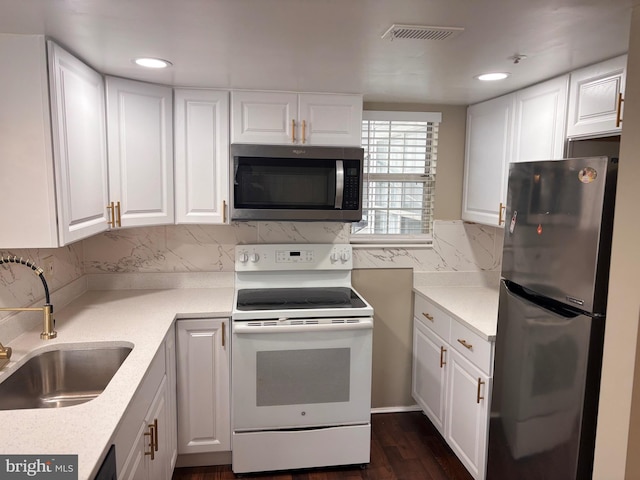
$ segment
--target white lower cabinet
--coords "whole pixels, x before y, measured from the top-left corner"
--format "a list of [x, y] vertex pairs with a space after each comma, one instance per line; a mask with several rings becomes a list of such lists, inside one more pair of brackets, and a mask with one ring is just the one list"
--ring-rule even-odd
[[478, 479], [485, 478], [489, 413], [490, 397], [489, 399], [490, 383], [489, 377], [463, 358], [460, 354], [452, 350], [448, 360], [447, 412], [445, 422], [445, 437], [452, 449], [474, 478]]
[[422, 297], [416, 295], [414, 307], [412, 396], [474, 478], [480, 480], [485, 479], [493, 354], [493, 343], [484, 339]]
[[230, 378], [229, 373], [230, 363], [228, 331], [228, 318], [204, 318], [200, 319], [178, 320], [177, 325], [177, 363], [178, 429], [178, 454], [194, 454], [231, 451], [230, 389]]
[[175, 376], [174, 365], [166, 361], [174, 357], [172, 351], [175, 345], [174, 334], [172, 330], [156, 355], [139, 389], [122, 419], [113, 439], [116, 448], [117, 478], [125, 480], [171, 480], [175, 461], [175, 389], [171, 385]]
[[444, 436], [444, 418], [446, 395], [446, 370], [447, 342], [433, 332], [421, 321], [416, 319], [413, 328], [413, 358], [412, 381], [412, 395], [419, 405], [427, 414], [438, 431]]

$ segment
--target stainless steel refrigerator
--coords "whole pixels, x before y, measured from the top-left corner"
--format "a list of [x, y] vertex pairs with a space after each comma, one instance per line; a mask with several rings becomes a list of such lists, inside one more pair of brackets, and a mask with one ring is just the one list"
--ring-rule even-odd
[[496, 343], [494, 376], [489, 434], [488, 479], [548, 480], [589, 479], [592, 471], [606, 311], [607, 292], [618, 159], [594, 157], [550, 161], [514, 163], [510, 167]]

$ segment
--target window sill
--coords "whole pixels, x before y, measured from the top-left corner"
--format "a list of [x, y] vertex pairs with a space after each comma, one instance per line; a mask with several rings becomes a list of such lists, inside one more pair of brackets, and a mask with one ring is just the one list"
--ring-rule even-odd
[[391, 238], [388, 236], [368, 236], [365, 238], [352, 236], [350, 238], [350, 243], [354, 249], [377, 248], [390, 248], [399, 247], [397, 248], [429, 249], [433, 248], [433, 241], [432, 237], [426, 238], [407, 237], [401, 238]]

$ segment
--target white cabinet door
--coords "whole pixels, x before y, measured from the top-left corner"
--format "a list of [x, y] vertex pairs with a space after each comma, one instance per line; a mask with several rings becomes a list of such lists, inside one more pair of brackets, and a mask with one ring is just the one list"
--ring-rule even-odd
[[448, 347], [447, 343], [427, 327], [418, 318], [414, 318], [413, 337], [412, 396], [442, 435], [444, 436], [445, 409]]
[[108, 141], [110, 202], [119, 202], [118, 217], [122, 226], [135, 226], [169, 224], [174, 223], [173, 170], [172, 88], [113, 77], [107, 77], [106, 83], [107, 97], [107, 123]]
[[178, 450], [180, 454], [231, 451], [229, 356], [227, 332], [228, 319], [194, 319], [177, 321], [178, 411]]
[[515, 116], [513, 142], [513, 155], [510, 162], [561, 159], [564, 155], [565, 133], [569, 74], [516, 92]]
[[231, 125], [232, 143], [254, 143], [277, 144], [288, 144], [295, 143], [295, 123], [297, 115], [298, 96], [296, 93], [276, 92], [244, 91], [235, 91], [231, 93], [232, 102]]
[[504, 211], [503, 207], [506, 199], [507, 175], [507, 166], [511, 158], [513, 122], [515, 103], [515, 94], [511, 94], [471, 106], [467, 109], [467, 126], [465, 160], [463, 182], [463, 195], [462, 220], [475, 222], [495, 226], [502, 226], [504, 222], [502, 215]]
[[176, 223], [221, 224], [226, 222], [226, 205], [228, 200], [229, 142], [229, 95], [227, 91], [175, 89], [174, 93], [175, 109], [175, 171]]
[[170, 453], [171, 443], [170, 437], [171, 433], [169, 416], [167, 377], [165, 376], [162, 381], [150, 408], [145, 420], [148, 427], [154, 426], [149, 429], [150, 435], [146, 435], [147, 441], [152, 439], [152, 444], [150, 449], [147, 442], [147, 452], [154, 450], [153, 456], [145, 452], [145, 458], [149, 480], [171, 480], [173, 470], [171, 467]]
[[52, 112], [52, 132], [57, 190], [57, 202], [60, 246], [107, 230], [109, 218], [107, 214], [108, 194], [104, 80], [101, 75], [49, 40], [48, 48], [50, 71], [50, 92]]
[[[147, 467], [145, 459], [145, 451], [149, 452], [149, 437], [144, 434], [148, 432], [146, 422], [142, 422], [137, 432], [133, 447], [130, 451], [122, 469], [118, 474], [118, 478], [125, 480], [147, 480], [148, 476]], [[119, 455], [124, 455], [126, 452], [119, 453], [115, 452]]]
[[248, 91], [236, 91], [231, 93], [231, 143], [250, 143], [312, 145], [361, 146], [362, 112], [362, 95], [315, 94], [282, 92]]
[[590, 136], [610, 134], [619, 134], [621, 130], [620, 120], [622, 116], [621, 108], [625, 87], [627, 56], [623, 55], [576, 71], [571, 73], [568, 116], [567, 137]]
[[449, 371], [447, 401], [447, 412], [445, 424], [445, 438], [458, 457], [476, 480], [485, 478], [490, 397], [490, 382], [489, 378], [455, 351], [451, 351], [448, 367]]
[[[362, 96], [356, 95], [300, 94], [299, 99], [298, 122], [297, 121], [299, 143], [314, 145], [361, 146], [362, 130]], [[304, 122], [304, 129], [301, 123]]]
[[167, 462], [172, 472], [176, 464], [178, 452], [177, 451], [177, 397], [176, 393], [177, 389], [176, 354], [176, 344], [175, 331], [172, 329], [167, 335], [165, 341], [165, 357], [167, 384], [166, 393], [167, 415], [167, 431], [168, 435], [167, 442], [167, 447], [168, 457]]

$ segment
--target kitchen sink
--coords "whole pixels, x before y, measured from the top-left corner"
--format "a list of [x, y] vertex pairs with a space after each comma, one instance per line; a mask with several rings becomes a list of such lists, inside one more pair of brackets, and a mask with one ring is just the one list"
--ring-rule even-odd
[[57, 408], [75, 405], [87, 402], [97, 397], [104, 389], [131, 351], [131, 347], [122, 346], [118, 347], [105, 347], [74, 349], [62, 349], [44, 352], [31, 358], [0, 384], [0, 410], [47, 408]]

